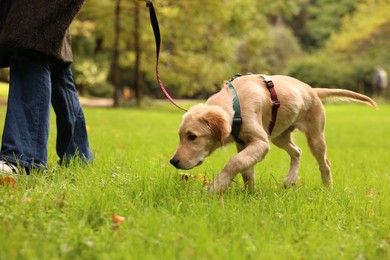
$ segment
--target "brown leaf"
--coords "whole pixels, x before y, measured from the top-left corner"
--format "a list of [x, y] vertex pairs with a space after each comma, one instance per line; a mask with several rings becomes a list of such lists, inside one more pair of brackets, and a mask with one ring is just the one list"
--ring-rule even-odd
[[112, 219], [113, 223], [119, 225], [123, 222], [125, 221], [125, 217], [114, 214], [112, 214]]
[[114, 214], [112, 214], [112, 218], [113, 226], [114, 231], [115, 231], [119, 232], [119, 228], [121, 224], [121, 223], [125, 221], [125, 217]]
[[201, 174], [196, 175], [192, 175], [187, 173], [180, 173], [180, 179], [183, 181], [187, 181], [191, 179], [198, 180], [202, 181], [204, 186], [208, 185], [208, 181], [205, 175]]
[[202, 181], [204, 186], [207, 186], [209, 182], [208, 181], [205, 175], [199, 174], [198, 175], [199, 179]]
[[180, 179], [184, 181], [188, 181], [189, 179], [190, 177], [191, 179], [191, 175], [186, 173], [180, 173]]
[[15, 179], [11, 176], [4, 176], [6, 177], [1, 177], [0, 180], [0, 186], [9, 186], [13, 188], [14, 189], [16, 189], [17, 183]]

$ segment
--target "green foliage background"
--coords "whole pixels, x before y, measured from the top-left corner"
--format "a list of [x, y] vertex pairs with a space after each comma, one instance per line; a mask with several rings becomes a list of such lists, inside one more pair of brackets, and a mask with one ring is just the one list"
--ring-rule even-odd
[[[189, 1], [155, 0], [154, 4], [160, 24], [162, 39], [162, 52], [160, 58], [160, 70], [164, 82], [175, 97], [205, 97], [219, 89], [222, 82], [238, 72], [270, 73], [275, 74], [290, 74], [315, 86], [328, 87], [341, 87], [369, 93], [374, 66], [380, 65], [390, 72], [390, 62], [388, 48], [390, 33], [390, 1], [386, 0], [261, 0], [257, 1], [245, 0], [209, 0]], [[114, 34], [114, 19], [115, 1], [107, 0], [88, 0], [73, 25], [75, 60], [75, 75], [77, 83], [93, 93], [109, 93], [112, 88], [110, 84], [110, 71]], [[120, 33], [120, 51], [121, 85], [133, 87], [135, 54], [134, 49], [134, 32], [139, 29], [141, 41], [141, 66], [144, 90], [146, 94], [157, 97], [162, 97], [157, 87], [155, 77], [155, 45], [147, 8], [142, 0], [121, 0]], [[140, 27], [134, 29], [134, 15], [136, 7], [140, 12]]]

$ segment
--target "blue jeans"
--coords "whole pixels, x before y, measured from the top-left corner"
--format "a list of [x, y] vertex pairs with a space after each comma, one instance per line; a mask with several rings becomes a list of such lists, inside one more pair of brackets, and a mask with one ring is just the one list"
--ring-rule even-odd
[[32, 51], [23, 50], [15, 52], [11, 60], [10, 69], [10, 84], [6, 117], [2, 139], [0, 158], [15, 164], [19, 164], [27, 169], [47, 169], [49, 126], [50, 128], [50, 102], [52, 103], [56, 116], [57, 133], [56, 150], [61, 163], [65, 163], [75, 157], [79, 157], [86, 162], [91, 161], [93, 157], [89, 147], [88, 139], [84, 116], [73, 80], [71, 66], [44, 54]]

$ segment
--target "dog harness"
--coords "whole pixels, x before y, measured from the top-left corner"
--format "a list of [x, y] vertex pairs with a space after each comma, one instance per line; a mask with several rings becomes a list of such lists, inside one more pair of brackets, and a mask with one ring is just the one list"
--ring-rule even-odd
[[[233, 101], [234, 117], [233, 115], [232, 131], [231, 133], [236, 143], [242, 145], [246, 143], [239, 138], [239, 134], [242, 122], [242, 120], [239, 99], [237, 93], [232, 83], [235, 78], [242, 76], [241, 74], [237, 74], [228, 81], [229, 88], [232, 92], [234, 97]], [[263, 80], [266, 86], [269, 91], [272, 102], [272, 116], [271, 121], [268, 128], [268, 135], [271, 136], [274, 126], [276, 122], [278, 108], [280, 107], [280, 102], [278, 99], [272, 80], [267, 76], [263, 75], [259, 75]]]

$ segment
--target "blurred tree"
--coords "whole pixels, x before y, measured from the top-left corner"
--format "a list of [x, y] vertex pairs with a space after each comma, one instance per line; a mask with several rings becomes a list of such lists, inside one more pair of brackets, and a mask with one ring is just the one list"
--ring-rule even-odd
[[298, 15], [302, 8], [308, 4], [310, 0], [263, 0], [260, 7], [264, 9], [264, 13], [268, 15], [270, 17], [274, 24], [280, 23], [282, 20], [290, 22], [292, 20]]
[[139, 106], [141, 105], [141, 101], [143, 97], [143, 92], [141, 78], [141, 51], [142, 53], [140, 38], [140, 5], [138, 1], [135, 1], [134, 4], [134, 48], [135, 55], [134, 74], [134, 84], [135, 88], [137, 105]]
[[212, 1], [200, 0], [198, 1], [167, 1], [167, 5], [160, 9], [160, 18], [163, 35], [163, 42], [161, 64], [161, 73], [168, 84], [178, 90], [178, 94], [189, 97], [204, 97], [220, 88], [223, 81], [238, 72], [245, 72], [254, 68], [258, 71], [264, 68], [267, 60], [261, 59], [266, 47], [273, 43], [268, 41], [268, 24], [265, 16], [260, 10], [260, 3], [248, 0], [236, 1]]
[[357, 4], [360, 0], [314, 0], [315, 4], [308, 7], [310, 18], [307, 25], [309, 30], [310, 36], [314, 41], [315, 47], [322, 47], [326, 43], [327, 43], [332, 33], [338, 32], [343, 21], [343, 17], [350, 14], [354, 11]]
[[[326, 50], [338, 52], [348, 52], [355, 55], [360, 53], [363, 51], [370, 51], [371, 48], [375, 46], [381, 48], [385, 47], [388, 48], [388, 41], [390, 34], [390, 18], [389, 14], [390, 8], [390, 1], [386, 0], [365, 0], [358, 4], [356, 12], [352, 15], [344, 17], [340, 32], [332, 34], [331, 42], [326, 46]], [[387, 46], [382, 46], [384, 42]]]
[[309, 0], [301, 4], [299, 12], [293, 13], [294, 17], [291, 21], [290, 25], [296, 35], [299, 39], [304, 49], [314, 51], [324, 46], [329, 39], [332, 33], [334, 33], [338, 31], [340, 27], [344, 16], [352, 13], [360, 0]]
[[390, 54], [388, 50], [390, 39], [390, 17], [388, 14], [390, 10], [390, 1], [386, 0], [365, 0], [356, 5], [355, 11], [350, 15], [343, 18], [340, 31], [333, 33], [330, 40], [324, 48], [312, 55], [298, 61], [290, 67], [290, 72], [292, 75], [305, 80], [314, 86], [347, 88], [364, 92], [369, 92], [375, 66], [380, 65], [388, 71], [390, 70]]
[[73, 64], [73, 69], [75, 82], [80, 95], [103, 95], [105, 96], [112, 93], [112, 86], [107, 83], [107, 78], [109, 74], [109, 64], [106, 60], [105, 55], [98, 55], [95, 50], [95, 42], [97, 38], [96, 32], [97, 24], [92, 20], [79, 18], [74, 20], [71, 26], [71, 30], [73, 38], [73, 49], [75, 62]]
[[265, 57], [267, 58], [267, 62], [268, 66], [267, 70], [274, 74], [286, 74], [290, 61], [299, 57], [303, 53], [300, 45], [298, 39], [294, 35], [291, 29], [283, 24], [279, 24], [272, 27], [272, 30], [270, 30], [270, 38], [273, 39], [273, 44], [266, 49]]
[[[386, 11], [382, 10], [379, 15], [367, 11], [357, 32], [361, 33], [360, 38], [353, 36], [353, 29], [347, 29], [350, 22], [357, 23], [354, 18], [357, 13], [363, 13], [361, 5], [385, 4], [388, 0], [233, 0], [207, 0], [189, 1], [155, 0], [154, 4], [160, 24], [162, 40], [160, 63], [161, 76], [169, 92], [175, 97], [194, 97], [203, 98], [218, 90], [222, 82], [238, 72], [244, 73], [249, 72], [293, 73], [300, 71], [314, 80], [321, 81], [325, 66], [331, 66], [327, 70], [331, 78], [352, 75], [358, 71], [366, 73], [368, 67], [354, 59], [361, 54], [388, 57], [384, 47], [386, 30], [379, 22]], [[114, 74], [109, 72], [115, 56], [114, 46], [117, 46], [118, 56], [117, 64], [120, 70], [119, 90], [124, 86], [130, 86], [136, 97], [142, 97], [143, 93], [157, 97], [164, 97], [156, 84], [155, 65], [155, 48], [153, 32], [149, 22], [148, 11], [143, 0], [121, 0], [121, 13], [119, 27], [114, 25], [115, 19], [115, 1], [107, 0], [87, 0], [74, 25], [75, 75], [76, 80], [89, 92], [103, 92], [95, 89], [109, 89], [113, 91]], [[120, 37], [115, 45], [115, 27], [120, 33]], [[373, 35], [364, 31], [374, 28], [378, 24]], [[345, 79], [331, 80], [345, 85]], [[310, 51], [316, 56], [302, 55]], [[377, 21], [370, 26], [370, 18]], [[377, 39], [375, 46], [371, 43], [372, 39]], [[355, 64], [345, 65], [352, 60]], [[307, 73], [314, 70], [319, 74]], [[327, 81], [326, 86], [333, 84]]]
[[[203, 97], [218, 89], [223, 81], [238, 72], [278, 71], [287, 64], [288, 56], [296, 55], [296, 47], [294, 38], [287, 28], [272, 30], [267, 19], [275, 14], [269, 12], [270, 8], [264, 8], [264, 4], [275, 4], [269, 0], [254, 2], [250, 0], [234, 1], [208, 1], [204, 0], [194, 1], [182, 1], [163, 0], [154, 2], [160, 23], [162, 36], [162, 50], [160, 62], [161, 75], [169, 90], [175, 95], [189, 97]], [[141, 76], [145, 77], [143, 81], [150, 93], [161, 96], [156, 84], [154, 72], [154, 51], [153, 35], [149, 24], [147, 8], [138, 7], [140, 12], [132, 13], [127, 11], [145, 1], [121, 1], [122, 11], [120, 30], [121, 34], [119, 41], [115, 44], [116, 35], [112, 21], [115, 21], [114, 2], [106, 0], [91, 0], [86, 2], [78, 19], [84, 22], [92, 22], [94, 26], [92, 40], [87, 41], [93, 45], [94, 55], [90, 51], [86, 52], [89, 59], [96, 59], [106, 63], [110, 48], [114, 54], [111, 58], [111, 64], [115, 64], [115, 49], [111, 46], [117, 46], [119, 55], [118, 65], [122, 70], [120, 84], [124, 85], [134, 81], [132, 85], [137, 97], [143, 95], [138, 91], [144, 87], [141, 81]], [[288, 17], [295, 13], [298, 6], [296, 1], [284, 0], [279, 3], [279, 8]], [[281, 43], [286, 40], [288, 48], [284, 48]], [[113, 70], [110, 79], [116, 83]], [[280, 47], [273, 48], [273, 43], [279, 43]], [[284, 9], [282, 3], [289, 3]], [[101, 56], [106, 57], [100, 59], [95, 56]], [[146, 54], [141, 56], [141, 51]], [[144, 64], [143, 68], [138, 64]]]
[[108, 17], [113, 18], [114, 4], [109, 0], [87, 0], [76, 19], [72, 22], [71, 29], [73, 40], [73, 49], [75, 60], [73, 67], [75, 81], [80, 95], [95, 95], [107, 97], [112, 97], [113, 87], [107, 80], [110, 74], [110, 61], [111, 53], [107, 51], [108, 47], [104, 46], [105, 34], [101, 33], [106, 29], [102, 29], [102, 24], [107, 25], [106, 21], [102, 22]]
[[111, 67], [111, 71], [114, 85], [113, 97], [114, 103], [113, 101], [113, 106], [115, 107], [119, 106], [119, 101], [121, 89], [120, 86], [121, 81], [120, 78], [119, 57], [119, 50], [120, 28], [120, 22], [121, 8], [121, 4], [120, 0], [115, 0], [115, 8], [114, 25], [115, 31], [114, 36], [113, 51], [113, 55]]

